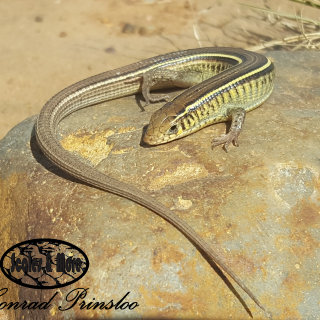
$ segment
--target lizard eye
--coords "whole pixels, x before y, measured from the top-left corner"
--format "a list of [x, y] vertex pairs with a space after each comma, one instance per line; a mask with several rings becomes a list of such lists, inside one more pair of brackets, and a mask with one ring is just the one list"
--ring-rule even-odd
[[174, 125], [170, 127], [169, 132], [171, 133], [175, 133], [179, 130], [178, 129], [177, 125]]

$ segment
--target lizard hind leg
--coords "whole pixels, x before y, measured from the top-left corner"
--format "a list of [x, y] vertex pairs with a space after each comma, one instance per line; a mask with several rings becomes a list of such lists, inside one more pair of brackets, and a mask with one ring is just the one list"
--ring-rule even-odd
[[151, 94], [150, 90], [154, 88], [156, 89], [163, 88], [171, 88], [175, 87], [186, 88], [190, 87], [202, 81], [202, 74], [198, 72], [186, 72], [186, 70], [174, 70], [161, 68], [157, 68], [147, 72], [142, 75], [142, 93], [147, 105], [151, 102], [158, 102], [163, 100], [167, 101], [170, 99], [169, 95], [163, 94]]
[[219, 145], [223, 145], [225, 151], [228, 152], [228, 146], [232, 141], [235, 146], [238, 146], [238, 138], [243, 126], [246, 114], [246, 113], [245, 109], [241, 108], [233, 108], [235, 109], [230, 109], [229, 114], [232, 120], [231, 126], [229, 132], [226, 134], [216, 138], [212, 140], [212, 149]]

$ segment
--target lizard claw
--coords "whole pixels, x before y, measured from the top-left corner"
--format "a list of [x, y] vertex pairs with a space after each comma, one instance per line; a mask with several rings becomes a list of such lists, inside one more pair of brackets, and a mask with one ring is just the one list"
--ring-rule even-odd
[[240, 131], [230, 131], [229, 133], [216, 138], [212, 140], [211, 145], [212, 149], [218, 146], [219, 145], [223, 145], [223, 147], [226, 152], [228, 152], [228, 147], [231, 142], [233, 142], [234, 145], [238, 147], [239, 146], [238, 141], [238, 137], [240, 133]]

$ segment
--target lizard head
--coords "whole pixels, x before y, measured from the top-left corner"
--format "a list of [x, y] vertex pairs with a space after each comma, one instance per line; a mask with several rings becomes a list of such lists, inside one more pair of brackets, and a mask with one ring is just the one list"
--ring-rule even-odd
[[197, 124], [188, 120], [189, 121], [185, 121], [186, 115], [185, 116], [186, 110], [184, 106], [177, 106], [177, 104], [173, 101], [167, 103], [160, 109], [154, 113], [151, 117], [150, 121], [143, 138], [144, 142], [150, 145], [156, 145], [166, 143], [173, 140], [178, 139], [191, 133], [197, 129]]

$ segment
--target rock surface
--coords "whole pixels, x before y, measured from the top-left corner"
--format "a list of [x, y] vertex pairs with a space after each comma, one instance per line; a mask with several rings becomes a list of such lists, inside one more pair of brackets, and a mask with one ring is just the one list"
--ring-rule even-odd
[[[137, 187], [175, 211], [212, 245], [273, 315], [273, 319], [316, 319], [320, 313], [319, 279], [320, 275], [320, 200], [319, 167], [320, 120], [319, 53], [294, 52], [290, 53], [267, 53], [275, 62], [277, 75], [274, 93], [263, 106], [249, 113], [237, 148], [231, 146], [227, 155], [221, 148], [210, 149], [210, 140], [226, 131], [226, 124], [213, 125], [178, 141], [155, 147], [147, 147], [140, 143], [143, 126], [147, 124], [151, 115], [162, 104], [155, 104], [144, 108], [141, 96], [123, 98], [84, 109], [70, 116], [61, 123], [59, 132], [63, 146], [79, 155], [79, 161], [89, 161], [100, 171]], [[79, 247], [88, 255], [90, 267], [86, 276], [72, 286], [54, 290], [38, 290], [21, 287], [11, 282], [0, 273], [0, 287], [9, 289], [1, 301], [48, 301], [56, 291], [60, 292], [48, 310], [0, 310], [0, 319], [85, 319], [89, 318], [200, 319], [251, 319], [250, 311], [256, 319], [265, 319], [265, 315], [232, 280], [232, 290], [188, 240], [169, 224], [152, 212], [130, 201], [83, 184], [64, 173], [46, 159], [37, 146], [34, 135], [35, 115], [12, 129], [0, 143], [0, 165], [1, 255], [11, 246], [24, 240], [36, 238], [54, 238], [67, 241]], [[127, 302], [137, 301], [140, 306], [132, 310], [80, 310], [79, 304], [64, 312], [58, 310], [59, 303], [67, 307], [66, 294], [75, 288], [89, 288], [85, 302], [118, 300], [130, 291]]]

